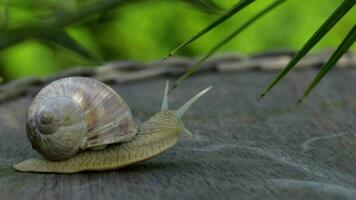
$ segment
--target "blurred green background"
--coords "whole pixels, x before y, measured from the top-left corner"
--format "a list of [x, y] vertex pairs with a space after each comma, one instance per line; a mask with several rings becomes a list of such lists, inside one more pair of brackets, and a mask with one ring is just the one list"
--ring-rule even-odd
[[[156, 0], [137, 0], [111, 10], [88, 16], [84, 19], [65, 27], [65, 31], [83, 46], [95, 54], [101, 61], [118, 60], [133, 60], [147, 62], [160, 59], [173, 49], [214, 20], [219, 15], [207, 12], [185, 1], [179, 0], [160, 1]], [[299, 49], [313, 33], [343, 0], [314, 0], [308, 1], [290, 0], [254, 24], [231, 42], [222, 48], [219, 53], [226, 52], [255, 53], [273, 49]], [[56, 73], [61, 70], [78, 65], [93, 66], [99, 63], [84, 58], [60, 46], [47, 41], [36, 39], [27, 39], [0, 51], [0, 75], [5, 81], [26, 76], [45, 76]], [[45, 22], [58, 13], [64, 16], [79, 12], [84, 7], [94, 2], [81, 0], [32, 0], [3, 0], [0, 8], [1, 14], [1, 31], [12, 30], [30, 24]], [[240, 24], [271, 2], [273, 0], [258, 0], [211, 32], [177, 54], [183, 56], [198, 56], [204, 54], [215, 44]], [[321, 49], [336, 48], [355, 22], [356, 16], [355, 10], [351, 10], [317, 46], [313, 51], [320, 51]], [[220, 0], [214, 2], [225, 9], [233, 5], [238, 0]], [[6, 42], [7, 38], [0, 38]], [[356, 49], [354, 44], [352, 50]]]

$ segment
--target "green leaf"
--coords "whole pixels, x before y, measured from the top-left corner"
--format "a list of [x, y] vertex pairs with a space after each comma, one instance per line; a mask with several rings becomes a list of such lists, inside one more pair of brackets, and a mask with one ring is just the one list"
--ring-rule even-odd
[[94, 61], [97, 61], [98, 59], [95, 55], [85, 48], [64, 31], [56, 31], [56, 34], [52, 33], [48, 34], [43, 34], [38, 37], [41, 39], [43, 39], [56, 44], [72, 51], [76, 53], [84, 58]]
[[179, 50], [185, 47], [208, 32], [212, 29], [219, 25], [226, 20], [256, 0], [241, 0], [231, 8], [224, 13], [214, 21], [202, 30], [196, 34], [187, 41], [178, 46], [178, 47], [169, 53], [163, 60], [173, 55]]
[[319, 73], [308, 87], [301, 98], [297, 102], [302, 102], [303, 100], [311, 91], [320, 81], [335, 65], [337, 62], [342, 56], [342, 55], [346, 53], [351, 46], [352, 46], [356, 39], [356, 26], [355, 24], [349, 33], [338, 47], [337, 49], [330, 58], [322, 67]]
[[176, 81], [175, 85], [173, 85], [174, 88], [178, 86], [183, 81], [200, 68], [202, 63], [212, 55], [219, 49], [234, 38], [240, 33], [251, 25], [256, 21], [266, 14], [286, 1], [287, 0], [276, 0], [269, 5], [264, 9], [262, 10], [252, 17], [247, 21], [240, 26], [234, 31], [222, 40], [211, 49], [205, 56], [200, 59], [183, 75]]
[[218, 14], [216, 13], [221, 13], [224, 9], [217, 4], [211, 0], [180, 0], [186, 2], [192, 5], [205, 12], [209, 13]]
[[295, 67], [298, 62], [317, 44], [330, 30], [355, 4], [356, 0], [344, 0], [343, 2], [332, 14], [322, 25], [305, 44], [302, 49], [297, 52], [297, 53], [291, 60], [288, 64], [279, 74], [268, 86], [265, 90], [261, 95], [261, 98], [265, 96], [288, 72], [294, 67]]

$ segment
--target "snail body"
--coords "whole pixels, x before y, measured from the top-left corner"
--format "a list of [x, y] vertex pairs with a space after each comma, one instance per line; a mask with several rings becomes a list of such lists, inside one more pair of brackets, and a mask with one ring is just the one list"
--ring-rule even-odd
[[[130, 165], [153, 157], [167, 150], [175, 145], [178, 140], [180, 133], [184, 133], [191, 134], [189, 130], [183, 125], [181, 119], [187, 110], [198, 98], [206, 93], [210, 88], [205, 89], [196, 95], [179, 109], [174, 111], [168, 109], [168, 81], [165, 88], [161, 110], [155, 114], [149, 119], [137, 127], [131, 120], [131, 113], [127, 107], [123, 110], [128, 112], [125, 123], [129, 123], [130, 126], [120, 126], [125, 128], [121, 130], [127, 131], [119, 134], [110, 134], [109, 139], [105, 137], [104, 143], [98, 140], [94, 146], [79, 145], [87, 148], [79, 148], [75, 153], [71, 153], [71, 156], [63, 158], [63, 156], [57, 155], [53, 157], [57, 158], [62, 157], [61, 159], [47, 159], [48, 153], [42, 151], [48, 151], [49, 148], [40, 149], [41, 144], [36, 144], [37, 140], [33, 140], [31, 133], [28, 134], [34, 148], [42, 154], [46, 158], [35, 158], [29, 159], [14, 165], [14, 168], [20, 171], [29, 172], [67, 173], [73, 173], [83, 171], [92, 171], [116, 169]], [[53, 120], [53, 115], [43, 111], [39, 119], [45, 122]], [[129, 135], [120, 138], [124, 139], [117, 139], [117, 135]], [[80, 130], [83, 126], [75, 126]], [[76, 110], [70, 107], [75, 113]], [[120, 103], [122, 98], [118, 98]], [[74, 114], [79, 117], [82, 115]], [[36, 96], [34, 103], [36, 105]], [[71, 79], [76, 79], [76, 76]], [[31, 112], [31, 106], [29, 110]], [[126, 127], [132, 127], [129, 129]], [[69, 141], [77, 145], [76, 143]], [[84, 144], [82, 141], [80, 144]], [[87, 139], [81, 140], [86, 141]]]

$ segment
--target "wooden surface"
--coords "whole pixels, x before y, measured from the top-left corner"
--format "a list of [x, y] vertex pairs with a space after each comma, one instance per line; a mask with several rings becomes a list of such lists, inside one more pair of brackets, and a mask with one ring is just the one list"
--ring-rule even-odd
[[[175, 147], [158, 157], [121, 170], [101, 172], [93, 172], [68, 175], [21, 173], [12, 170], [11, 165], [20, 161], [38, 155], [31, 148], [25, 134], [25, 115], [33, 95], [19, 97], [0, 103], [0, 199], [352, 199], [356, 197], [356, 139], [355, 135], [356, 125], [356, 68], [333, 70], [302, 105], [296, 105], [296, 101], [317, 71], [312, 69], [294, 71], [264, 99], [260, 101], [256, 98], [269, 81], [276, 75], [277, 71], [247, 71], [239, 73], [221, 74], [209, 73], [193, 77], [172, 93], [170, 99], [170, 106], [177, 108], [196, 92], [210, 85], [214, 86], [213, 90], [192, 107], [183, 120], [188, 128], [194, 133], [193, 137], [183, 136]], [[159, 109], [165, 78], [158, 78], [132, 83], [116, 83], [110, 85], [128, 102], [136, 119], [142, 122]], [[35, 91], [41, 88], [42, 84], [37, 84], [31, 88]]]

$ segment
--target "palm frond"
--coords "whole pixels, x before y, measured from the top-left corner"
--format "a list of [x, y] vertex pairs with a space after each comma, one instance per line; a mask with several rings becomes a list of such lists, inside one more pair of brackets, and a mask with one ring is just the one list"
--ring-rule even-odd
[[345, 14], [349, 12], [356, 2], [356, 0], [344, 0], [341, 4], [332, 14], [321, 26], [305, 44], [302, 49], [298, 51], [296, 55], [294, 56], [288, 64], [278, 75], [268, 86], [261, 95], [261, 98], [267, 94], [292, 68], [294, 68], [299, 61], [321, 40], [330, 30]]
[[337, 49], [330, 58], [322, 67], [320, 71], [306, 90], [303, 95], [298, 101], [298, 102], [302, 102], [303, 100], [312, 90], [321, 80], [335, 65], [340, 58], [341, 58], [343, 54], [345, 54], [348, 50], [354, 43], [356, 39], [356, 25], [354, 25], [350, 32], [348, 34], [342, 42], [338, 47]]
[[173, 55], [179, 50], [185, 47], [208, 32], [219, 25], [226, 20], [256, 0], [241, 0], [231, 8], [218, 17], [218, 18], [188, 40], [180, 45], [172, 51], [165, 57], [164, 56], [163, 60]]
[[219, 49], [234, 38], [244, 30], [254, 23], [256, 21], [272, 10], [280, 5], [287, 0], [276, 0], [252, 17], [241, 25], [235, 30], [230, 34], [218, 43], [204, 56], [200, 59], [184, 74], [177, 80], [173, 86], [173, 88], [177, 87], [183, 81], [199, 69], [204, 61], [210, 57]]

